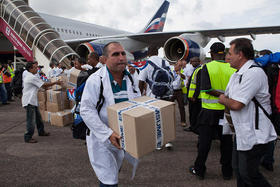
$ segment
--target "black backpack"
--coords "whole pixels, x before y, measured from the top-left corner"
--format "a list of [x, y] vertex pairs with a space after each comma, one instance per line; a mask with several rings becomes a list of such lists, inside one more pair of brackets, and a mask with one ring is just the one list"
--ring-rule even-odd
[[23, 84], [22, 79], [22, 75], [25, 70], [23, 67], [18, 69], [15, 72], [15, 76], [13, 77], [12, 84], [11, 86], [13, 91], [14, 95], [18, 97], [22, 95], [23, 86], [22, 82]]
[[156, 97], [157, 98], [163, 98], [169, 96], [171, 96], [173, 93], [172, 83], [174, 79], [174, 78], [170, 69], [165, 63], [165, 60], [162, 60], [162, 67], [160, 67], [155, 64], [151, 61], [148, 60], [147, 63], [149, 63], [154, 69], [152, 75], [152, 80], [148, 80], [148, 78], [146, 81], [149, 85], [152, 92]]
[[[257, 100], [255, 97], [251, 100], [254, 102], [255, 106], [255, 122], [256, 120], [255, 127], [257, 129], [259, 129], [259, 107], [270, 120], [274, 126], [275, 132], [276, 130], [277, 135], [280, 135], [280, 134], [279, 113], [275, 112], [276, 111], [276, 107], [274, 102], [276, 83], [277, 85], [277, 79], [279, 71], [279, 68], [277, 64], [270, 64], [264, 67], [262, 67], [259, 65], [254, 65], [254, 64], [250, 66], [249, 69], [254, 67], [261, 68], [266, 74], [268, 78], [269, 92], [271, 95], [271, 100], [270, 105], [271, 103], [272, 114], [268, 114], [268, 113], [263, 107]], [[239, 79], [239, 83], [241, 83], [242, 79], [242, 74]]]

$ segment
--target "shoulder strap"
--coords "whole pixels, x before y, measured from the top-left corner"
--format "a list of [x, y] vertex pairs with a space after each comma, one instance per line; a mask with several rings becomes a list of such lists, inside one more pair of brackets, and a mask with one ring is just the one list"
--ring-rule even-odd
[[[104, 87], [103, 86], [102, 78], [100, 75], [100, 89], [99, 96], [99, 100], [97, 101], [96, 108], [98, 112], [98, 114], [99, 114], [104, 103], [105, 99], [104, 95], [103, 94]], [[87, 126], [86, 135], [89, 136], [90, 134], [90, 130]]]
[[[252, 64], [249, 68], [249, 69], [255, 67], [257, 67], [263, 69], [260, 65], [256, 64]], [[242, 73], [239, 79], [239, 85], [241, 83], [243, 74]]]
[[129, 72], [128, 76], [132, 84], [133, 92], [136, 93], [138, 92], [134, 89], [134, 81], [130, 73]]
[[270, 116], [268, 113], [263, 107], [257, 100], [255, 97], [251, 100], [254, 102], [255, 106], [255, 114], [256, 112], [255, 117], [255, 128], [258, 129], [259, 129], [259, 107], [260, 107], [269, 120], [272, 122], [271, 114]]

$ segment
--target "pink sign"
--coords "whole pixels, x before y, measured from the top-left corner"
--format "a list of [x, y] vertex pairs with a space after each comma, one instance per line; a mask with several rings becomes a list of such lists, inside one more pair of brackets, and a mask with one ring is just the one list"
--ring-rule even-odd
[[24, 56], [27, 61], [33, 61], [33, 56], [32, 49], [23, 41], [22, 40], [12, 28], [1, 18], [0, 19], [0, 30], [14, 46], [16, 48], [17, 48], [20, 53]]

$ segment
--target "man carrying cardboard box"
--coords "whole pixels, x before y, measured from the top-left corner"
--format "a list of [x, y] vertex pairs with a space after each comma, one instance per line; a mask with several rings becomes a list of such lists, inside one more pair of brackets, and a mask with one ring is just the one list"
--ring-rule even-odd
[[47, 88], [55, 84], [62, 84], [62, 82], [60, 81], [52, 82], [48, 82], [44, 83], [37, 75], [36, 77], [37, 71], [37, 63], [32, 62], [28, 62], [26, 66], [27, 73], [24, 79], [24, 85], [22, 99], [22, 106], [26, 109], [27, 115], [26, 114], [27, 120], [27, 125], [26, 123], [27, 130], [25, 134], [24, 135], [24, 139], [26, 143], [37, 143], [37, 140], [33, 139], [32, 137], [34, 133], [34, 130], [35, 126], [34, 122], [36, 122], [37, 127], [39, 136], [49, 136], [50, 134], [44, 130], [44, 126], [41, 115], [38, 108], [38, 96], [37, 98], [39, 88]]
[[[127, 60], [125, 51], [119, 42], [111, 42], [104, 46], [104, 55], [106, 62], [106, 66], [103, 67], [89, 77], [86, 83], [82, 97], [80, 112], [82, 118], [90, 130], [86, 139], [89, 157], [92, 166], [100, 182], [100, 186], [118, 186], [118, 175], [125, 153], [120, 147], [119, 141], [122, 138], [108, 126], [108, 122], [107, 107], [110, 105], [135, 98], [140, 96], [140, 90], [133, 84], [132, 79], [129, 78], [130, 74], [126, 70]], [[98, 102], [102, 96], [104, 99], [100, 109], [97, 109], [99, 105]], [[99, 91], [103, 89], [103, 92]]]

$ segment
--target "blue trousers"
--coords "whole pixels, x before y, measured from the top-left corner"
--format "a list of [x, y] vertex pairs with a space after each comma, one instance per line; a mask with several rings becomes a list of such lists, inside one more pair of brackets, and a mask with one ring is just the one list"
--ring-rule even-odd
[[27, 118], [26, 127], [26, 131], [24, 135], [24, 139], [26, 142], [30, 140], [32, 137], [34, 133], [35, 125], [36, 124], [38, 132], [39, 135], [44, 133], [44, 124], [42, 120], [41, 115], [39, 111], [37, 106], [34, 106], [29, 104], [28, 106], [24, 107], [26, 110], [26, 120]]
[[2, 83], [0, 83], [0, 97], [2, 104], [7, 103], [7, 92], [4, 84]]

